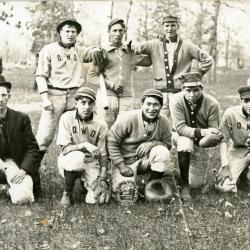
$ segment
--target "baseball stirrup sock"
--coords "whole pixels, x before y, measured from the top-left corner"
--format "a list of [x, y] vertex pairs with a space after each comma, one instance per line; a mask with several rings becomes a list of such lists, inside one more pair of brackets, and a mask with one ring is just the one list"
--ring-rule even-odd
[[190, 153], [186, 152], [178, 152], [178, 163], [181, 175], [181, 181], [182, 185], [188, 185], [189, 183], [189, 173], [190, 157]]
[[70, 171], [64, 170], [65, 180], [65, 190], [66, 192], [71, 193], [73, 192], [74, 186], [76, 180], [79, 176], [79, 172], [75, 171]]

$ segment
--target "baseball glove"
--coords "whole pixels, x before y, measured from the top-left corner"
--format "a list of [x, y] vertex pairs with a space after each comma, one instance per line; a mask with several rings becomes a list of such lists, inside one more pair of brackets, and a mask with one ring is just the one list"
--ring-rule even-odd
[[156, 179], [151, 181], [146, 185], [145, 190], [145, 196], [147, 200], [152, 201], [168, 201], [173, 195], [173, 191], [172, 187], [168, 184], [166, 180], [162, 179]]
[[111, 191], [109, 183], [106, 177], [106, 168], [104, 167], [101, 168], [101, 173], [99, 177], [95, 180], [91, 186], [91, 190], [92, 189], [94, 193], [94, 197], [99, 203], [100, 204], [108, 203], [111, 197]]
[[216, 134], [210, 134], [203, 137], [199, 142], [199, 146], [204, 147], [202, 148], [214, 147], [218, 145], [222, 140], [223, 139], [223, 135], [220, 133]]

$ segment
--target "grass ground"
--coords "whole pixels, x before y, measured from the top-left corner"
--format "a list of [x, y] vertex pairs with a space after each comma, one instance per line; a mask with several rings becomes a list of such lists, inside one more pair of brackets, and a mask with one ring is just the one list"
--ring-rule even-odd
[[[103, 206], [94, 206], [85, 204], [82, 197], [78, 197], [75, 206], [66, 210], [60, 208], [58, 204], [62, 193], [62, 180], [58, 174], [56, 163], [56, 157], [59, 153], [59, 149], [53, 143], [48, 154], [45, 158], [41, 171], [43, 188], [43, 196], [35, 204], [22, 206], [13, 206], [5, 194], [4, 190], [0, 191], [0, 249], [107, 249], [235, 249], [250, 249], [250, 196], [246, 193], [240, 191], [237, 197], [218, 194], [212, 187], [207, 194], [202, 195], [196, 194], [192, 202], [184, 204], [184, 212], [191, 232], [191, 236], [185, 232], [182, 219], [179, 212], [179, 205], [176, 200], [169, 204], [140, 202], [132, 207], [122, 207], [113, 202]], [[21, 109], [27, 109], [31, 117], [34, 131], [36, 130], [41, 110], [36, 110], [36, 103], [40, 103], [40, 98], [32, 89], [32, 78], [33, 70], [14, 69], [5, 73], [6, 78], [14, 83], [11, 105]], [[235, 89], [246, 82], [249, 72], [239, 71], [219, 74], [219, 83], [206, 86], [206, 90], [220, 100], [222, 111], [227, 107], [237, 104], [238, 100]], [[141, 89], [150, 86], [150, 72], [142, 73], [136, 72], [134, 78], [136, 92], [139, 95]], [[211, 150], [209, 164], [210, 168], [209, 177], [210, 183], [214, 181], [213, 169], [219, 167], [219, 160], [218, 149]], [[16, 105], [20, 103], [33, 105], [35, 109], [29, 109], [24, 105]]]

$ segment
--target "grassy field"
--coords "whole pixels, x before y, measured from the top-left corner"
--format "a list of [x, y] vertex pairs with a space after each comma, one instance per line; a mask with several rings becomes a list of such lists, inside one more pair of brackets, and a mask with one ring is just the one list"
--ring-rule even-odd
[[[62, 180], [57, 171], [56, 160], [59, 150], [53, 143], [43, 162], [41, 169], [43, 195], [35, 204], [23, 206], [15, 206], [11, 204], [3, 188], [0, 192], [0, 249], [106, 249], [227, 249], [250, 249], [250, 195], [241, 191], [237, 196], [219, 195], [212, 187], [205, 195], [195, 194], [192, 202], [185, 204], [183, 209], [192, 235], [186, 232], [182, 220], [179, 203], [175, 200], [169, 204], [140, 202], [132, 207], [122, 207], [113, 202], [103, 206], [94, 206], [85, 204], [82, 197], [78, 197], [75, 206], [66, 210], [60, 208], [59, 203], [62, 192]], [[37, 93], [32, 91], [33, 83], [33, 70], [15, 69], [5, 72], [6, 78], [13, 82], [14, 88], [12, 95], [11, 106], [29, 112], [32, 122], [34, 131], [36, 131], [40, 114], [40, 99]], [[218, 74], [219, 83], [205, 86], [205, 90], [216, 97], [221, 103], [222, 113], [225, 108], [238, 103], [236, 88], [245, 83], [249, 73], [245, 71], [235, 71]], [[141, 89], [151, 86], [150, 72], [143, 73], [135, 72], [134, 78], [136, 93], [141, 93]], [[212, 185], [214, 180], [214, 169], [219, 168], [219, 160], [218, 149], [213, 149], [210, 153], [209, 167], [210, 165], [209, 180]]]

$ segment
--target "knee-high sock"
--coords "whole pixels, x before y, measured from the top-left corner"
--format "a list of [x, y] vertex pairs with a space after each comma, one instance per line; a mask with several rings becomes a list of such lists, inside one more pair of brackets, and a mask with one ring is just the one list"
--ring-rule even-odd
[[149, 180], [151, 181], [152, 180], [159, 179], [163, 178], [163, 174], [165, 174], [163, 172], [151, 171], [150, 177]]
[[184, 187], [185, 186], [189, 184], [189, 173], [190, 157], [190, 153], [186, 152], [178, 152], [178, 163], [181, 175], [181, 183]]
[[78, 177], [80, 177], [80, 173], [77, 171], [70, 171], [64, 170], [65, 182], [65, 191], [69, 193], [72, 193], [73, 191], [75, 182]]

